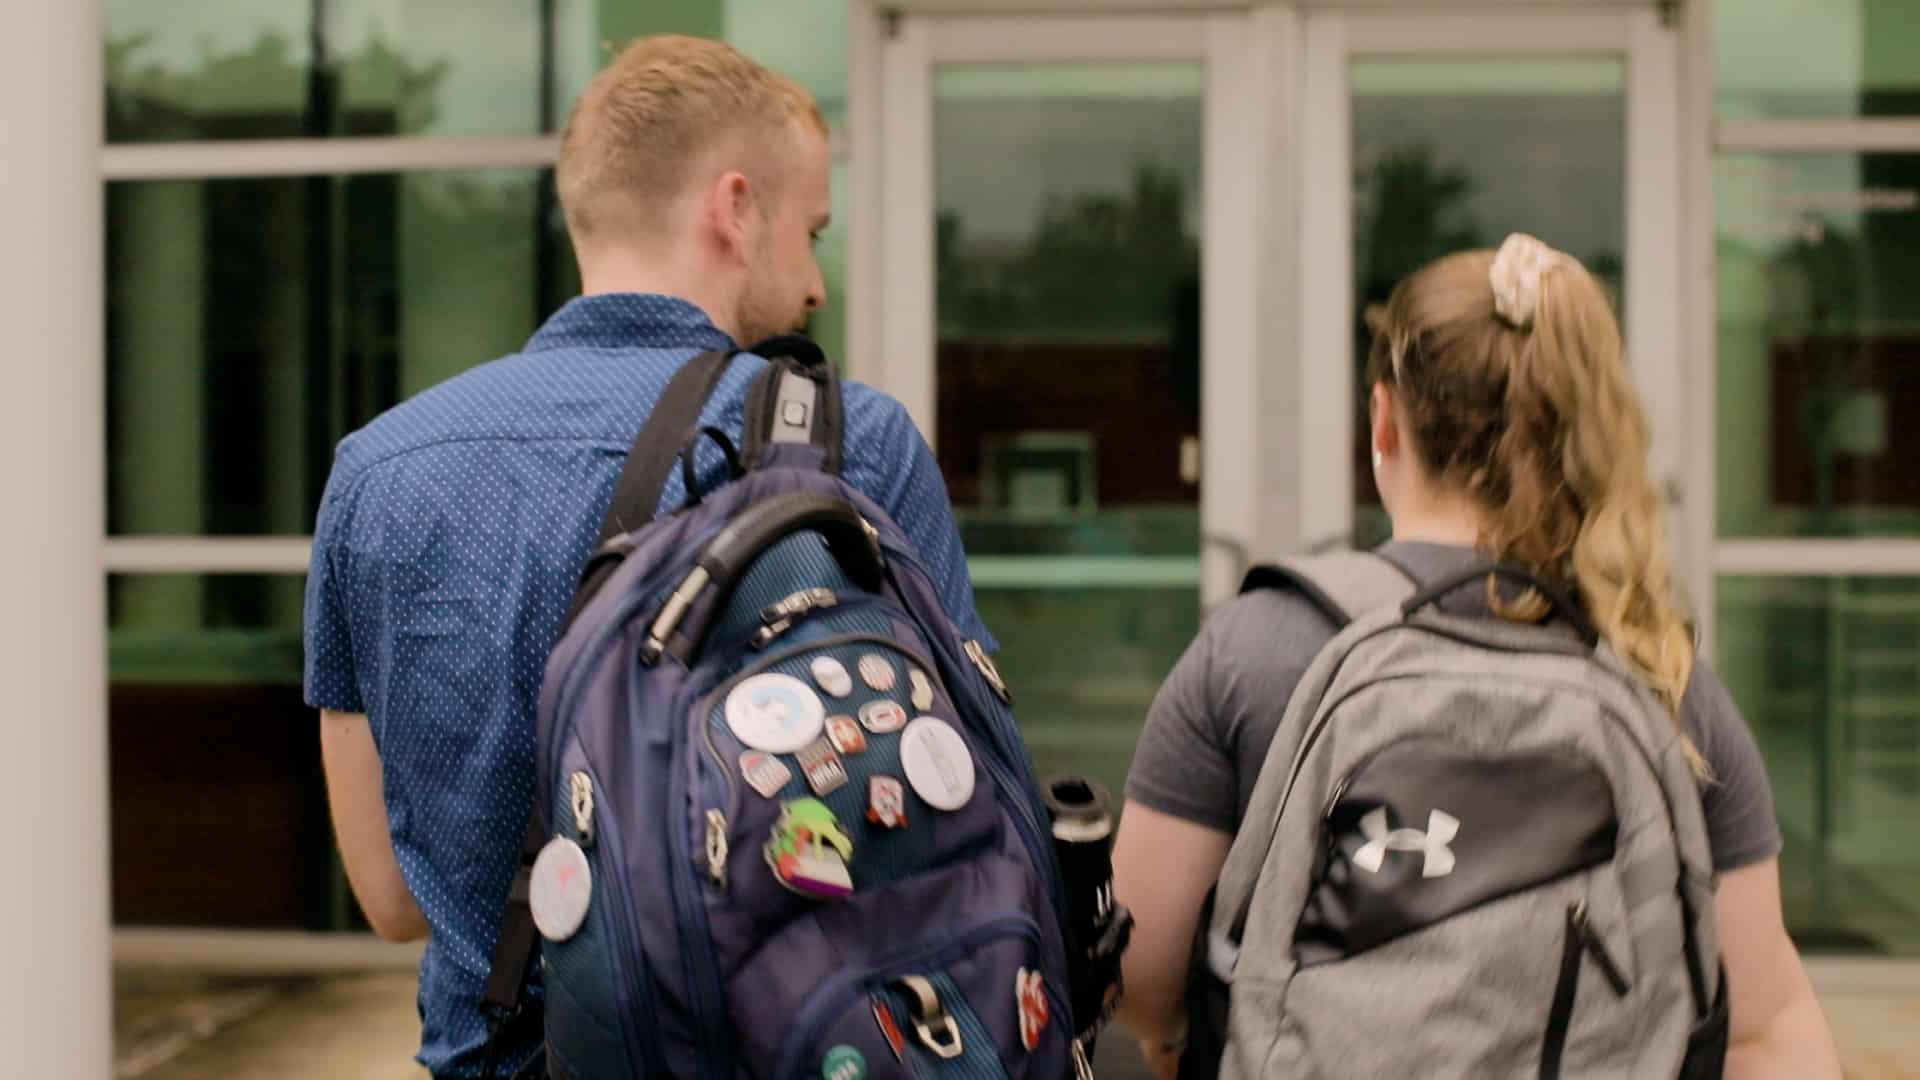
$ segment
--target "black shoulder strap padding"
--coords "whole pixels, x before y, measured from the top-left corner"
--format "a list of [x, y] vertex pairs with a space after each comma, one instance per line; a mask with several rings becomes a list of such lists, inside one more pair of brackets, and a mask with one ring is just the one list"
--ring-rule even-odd
[[546, 841], [546, 832], [542, 814], [530, 814], [490, 962], [484, 1000], [490, 1026], [486, 1052], [485, 1076], [493, 1080], [502, 1038], [517, 1014], [538, 939], [530, 905], [531, 878], [534, 864]]
[[823, 471], [837, 476], [841, 471], [844, 459], [844, 407], [837, 373], [816, 344], [801, 335], [786, 335], [756, 344], [750, 351], [769, 360], [768, 366], [757, 376], [747, 394], [743, 455], [749, 468], [759, 465], [781, 418], [779, 414], [783, 384], [788, 376], [807, 380], [814, 385], [813, 404], [809, 412], [809, 443], [821, 451]]
[[652, 409], [650, 415], [633, 442], [602, 525], [596, 548], [653, 520], [664, 488], [680, 453], [697, 432], [702, 411], [734, 354], [715, 351], [699, 354], [682, 365]]

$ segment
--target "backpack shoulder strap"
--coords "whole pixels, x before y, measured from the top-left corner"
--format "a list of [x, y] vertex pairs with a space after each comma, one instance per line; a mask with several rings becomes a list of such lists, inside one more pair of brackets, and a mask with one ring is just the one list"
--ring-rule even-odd
[[1244, 578], [1240, 591], [1244, 593], [1261, 589], [1290, 589], [1303, 595], [1340, 629], [1367, 612], [1404, 601], [1415, 594], [1420, 585], [1405, 570], [1379, 554], [1361, 551], [1342, 551], [1293, 558], [1254, 567]]
[[[1212, 924], [1207, 930], [1207, 966], [1221, 979], [1229, 979], [1255, 886], [1265, 868], [1293, 758], [1302, 748], [1286, 733], [1300, 730], [1339, 664], [1328, 649], [1321, 651], [1294, 690], [1259, 773], [1243, 822], [1217, 880]], [[1340, 629], [1369, 612], [1402, 605], [1417, 592], [1419, 584], [1407, 571], [1383, 556], [1371, 552], [1339, 551], [1287, 560], [1254, 568], [1243, 583], [1242, 593], [1263, 588], [1288, 588], [1306, 597]]]
[[735, 353], [712, 351], [697, 355], [682, 365], [652, 408], [648, 418], [632, 444], [601, 528], [596, 548], [653, 520], [668, 478], [684, 447], [698, 433], [700, 416]]
[[818, 468], [837, 476], [843, 467], [843, 403], [837, 374], [816, 343], [800, 335], [786, 335], [756, 344], [750, 351], [770, 361], [748, 391], [744, 426], [746, 466], [756, 468], [778, 454], [782, 445], [810, 446], [818, 451]]
[[562, 622], [562, 633], [573, 624], [626, 552], [621, 537], [653, 521], [667, 480], [689, 442], [700, 433], [700, 416], [735, 354], [713, 351], [696, 355], [681, 366], [654, 405], [629, 450], [593, 550], [577, 577], [575, 591]]

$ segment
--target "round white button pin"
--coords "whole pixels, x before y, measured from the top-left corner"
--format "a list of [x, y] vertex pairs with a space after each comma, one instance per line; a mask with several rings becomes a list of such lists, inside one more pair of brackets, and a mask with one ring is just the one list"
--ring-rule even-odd
[[583, 922], [591, 899], [591, 872], [584, 852], [573, 840], [557, 836], [548, 842], [538, 855], [531, 874], [529, 904], [536, 927], [545, 939], [557, 942], [565, 941], [575, 934]]
[[825, 716], [824, 702], [804, 683], [795, 677], [779, 673], [763, 673], [744, 680], [729, 693], [724, 708], [729, 729], [747, 747], [775, 754], [795, 752], [811, 743], [822, 732]]
[[954, 811], [966, 805], [975, 786], [975, 766], [963, 738], [945, 721], [931, 717], [920, 717], [907, 726], [900, 739], [900, 756], [907, 781], [919, 797], [929, 805], [942, 811]]

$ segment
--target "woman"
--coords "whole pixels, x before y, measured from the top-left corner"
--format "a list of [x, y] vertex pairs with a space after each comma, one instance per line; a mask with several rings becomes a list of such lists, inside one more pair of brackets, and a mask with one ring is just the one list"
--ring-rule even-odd
[[[1519, 563], [1575, 594], [1611, 643], [1671, 707], [1700, 757], [1701, 793], [1717, 877], [1716, 911], [1733, 1013], [1729, 1077], [1839, 1077], [1838, 1053], [1782, 918], [1777, 859], [1781, 843], [1764, 769], [1750, 732], [1719, 678], [1694, 656], [1690, 632], [1672, 602], [1657, 494], [1646, 471], [1646, 424], [1626, 372], [1618, 327], [1603, 289], [1576, 261], [1525, 235], [1514, 235], [1499, 250], [1456, 254], [1429, 265], [1399, 287], [1378, 319], [1369, 367], [1373, 469], [1394, 533], [1378, 553], [1424, 584], [1470, 569], [1491, 556]], [[1270, 590], [1243, 595], [1213, 615], [1173, 671], [1152, 707], [1131, 771], [1114, 858], [1118, 896], [1138, 920], [1126, 963], [1122, 1016], [1160, 1077], [1174, 1077], [1187, 1037], [1185, 994], [1195, 933], [1289, 696], [1335, 626], [1300, 594]], [[1455, 596], [1474, 614], [1495, 617], [1476, 589]]]

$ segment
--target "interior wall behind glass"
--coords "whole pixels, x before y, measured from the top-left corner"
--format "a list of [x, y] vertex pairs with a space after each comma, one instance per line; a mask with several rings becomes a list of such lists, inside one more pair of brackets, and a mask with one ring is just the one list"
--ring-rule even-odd
[[543, 42], [539, 0], [168, 0], [107, 0], [104, 7], [108, 138], [117, 141], [402, 134], [519, 135], [539, 130]]
[[1714, 5], [1713, 37], [1717, 114], [1723, 119], [1920, 115], [1920, 22], [1912, 0], [1719, 0]]
[[541, 213], [539, 172], [502, 171], [113, 183], [106, 192], [108, 483], [110, 532], [118, 534], [302, 534], [309, 531], [338, 439], [409, 395], [459, 371], [518, 349], [561, 296], [576, 290], [564, 235]]
[[1719, 532], [1724, 536], [1920, 535], [1920, 479], [1907, 464], [1920, 458], [1920, 302], [1910, 284], [1920, 275], [1920, 154], [1726, 155], [1716, 165], [1718, 316], [1716, 388]]

